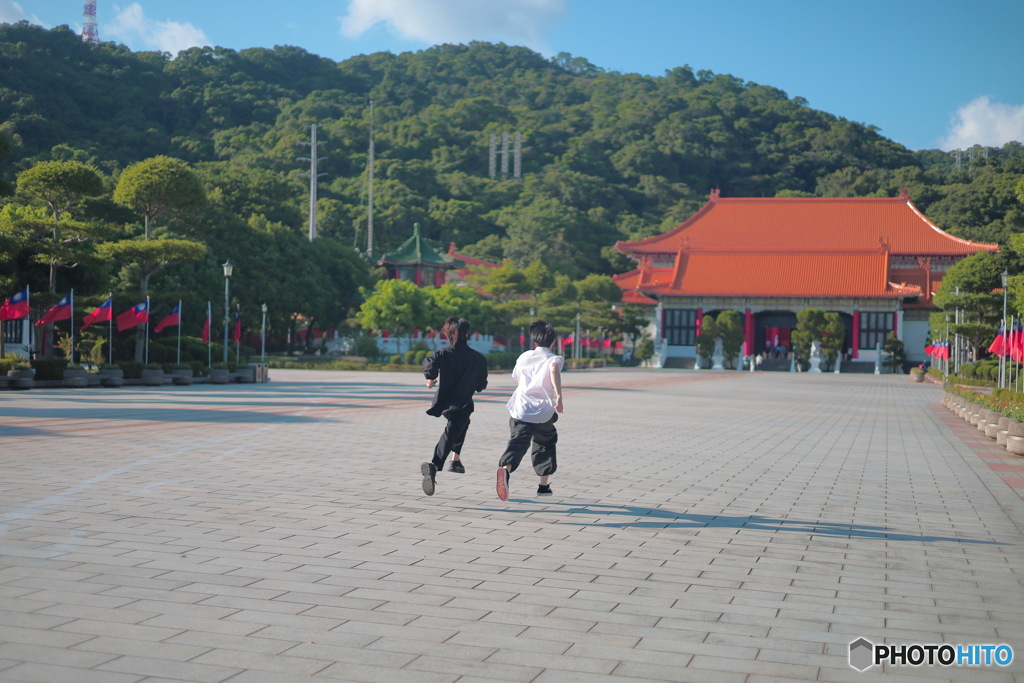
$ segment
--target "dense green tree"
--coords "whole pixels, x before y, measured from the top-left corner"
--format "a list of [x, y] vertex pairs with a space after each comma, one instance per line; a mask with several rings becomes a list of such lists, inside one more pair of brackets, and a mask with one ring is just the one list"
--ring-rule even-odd
[[[48, 208], [52, 216], [49, 233], [46, 238], [50, 241], [48, 252], [49, 262], [49, 293], [56, 293], [57, 268], [77, 263], [77, 251], [70, 246], [89, 239], [93, 231], [86, 224], [62, 222], [61, 218], [83, 197], [100, 194], [104, 190], [102, 179], [95, 169], [76, 161], [52, 161], [39, 163], [18, 175], [17, 188], [19, 192], [42, 201]], [[41, 231], [29, 230], [38, 238], [42, 237]]]
[[431, 295], [427, 290], [407, 281], [395, 279], [379, 280], [371, 291], [365, 291], [366, 298], [357, 315], [360, 324], [365, 328], [378, 331], [389, 330], [401, 337], [407, 336], [414, 329], [424, 329], [437, 324], [431, 317]]
[[945, 316], [949, 315], [951, 322], [949, 329], [950, 335], [959, 335], [965, 342], [969, 360], [977, 360], [980, 352], [984, 350], [995, 336], [1002, 313], [1001, 275], [1006, 266], [1005, 258], [1001, 253], [979, 252], [960, 261], [947, 271], [932, 302], [942, 311], [931, 316], [931, 325], [934, 330], [944, 330]]
[[845, 327], [838, 313], [822, 311], [818, 309], [808, 308], [797, 312], [797, 325], [792, 334], [792, 342], [795, 355], [805, 363], [810, 356], [812, 342], [819, 341], [821, 345], [821, 353], [827, 363], [834, 363], [841, 351], [845, 337]]
[[205, 192], [196, 174], [182, 161], [164, 156], [157, 156], [132, 165], [120, 175], [113, 196], [115, 201], [130, 207], [139, 212], [144, 218], [144, 239], [150, 239], [152, 222], [170, 211], [185, 211], [200, 208], [206, 201]]

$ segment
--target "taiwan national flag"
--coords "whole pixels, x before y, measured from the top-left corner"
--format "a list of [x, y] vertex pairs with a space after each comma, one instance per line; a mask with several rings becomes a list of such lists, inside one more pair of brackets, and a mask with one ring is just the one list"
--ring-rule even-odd
[[99, 322], [106, 322], [112, 320], [112, 298], [108, 297], [101, 305], [85, 316], [83, 322], [83, 326], [79, 329], [83, 331], [88, 328], [91, 324]]
[[148, 322], [149, 316], [149, 302], [148, 299], [116, 317], [119, 332]]
[[155, 333], [161, 332], [165, 327], [172, 326], [176, 326], [180, 324], [180, 301], [169, 314], [162, 319], [155, 329]]
[[242, 335], [242, 330], [240, 312], [240, 308], [236, 308], [236, 312], [233, 337], [233, 342], [237, 344], [239, 343]]
[[49, 309], [35, 324], [37, 326], [46, 324], [53, 322], [70, 319], [72, 315], [72, 310], [73, 294], [70, 293], [62, 298], [57, 304]]
[[29, 286], [26, 287], [4, 302], [0, 309], [0, 321], [5, 320], [12, 320], [19, 319], [28, 315], [29, 311]]
[[988, 352], [1000, 356], [1005, 355], [1006, 345], [1004, 341], [1005, 339], [1005, 320], [1000, 326], [999, 330], [994, 340], [988, 348]]
[[1018, 318], [1014, 324], [1012, 332], [1010, 336], [1010, 348], [1007, 350], [1012, 359], [1021, 362], [1024, 358], [1024, 329], [1022, 329], [1021, 320]]

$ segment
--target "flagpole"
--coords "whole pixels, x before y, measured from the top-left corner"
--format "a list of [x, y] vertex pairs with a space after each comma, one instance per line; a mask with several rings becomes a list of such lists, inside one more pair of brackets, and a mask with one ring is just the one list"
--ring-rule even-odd
[[207, 318], [204, 324], [207, 328], [208, 365], [208, 373], [212, 366], [212, 348], [210, 343], [211, 341], [211, 333], [208, 327], [212, 325], [211, 314], [212, 314], [211, 307], [211, 302], [208, 300], [208, 305]]
[[235, 332], [236, 352], [235, 361], [237, 367], [239, 364], [239, 356], [240, 334], [240, 329], [238, 329], [240, 324], [240, 304], [236, 304], [236, 328]]
[[69, 321], [70, 331], [70, 356], [69, 365], [74, 365], [74, 352], [75, 348], [74, 341], [74, 291], [72, 287], [70, 291], [70, 310], [71, 316]]
[[180, 356], [181, 330], [182, 323], [181, 318], [181, 305], [183, 301], [179, 300], [178, 309], [178, 323], [177, 352], [177, 359], [176, 364], [181, 365]]
[[30, 285], [26, 285], [26, 293], [27, 291], [26, 301], [29, 305], [29, 310], [26, 315], [26, 319], [29, 329], [29, 334], [28, 357], [26, 360], [31, 361], [33, 350], [35, 345], [33, 337], [34, 337], [34, 327], [31, 323], [30, 292]]
[[111, 304], [108, 322], [109, 332], [108, 355], [108, 364], [113, 365], [113, 316], [112, 292], [107, 294]]
[[145, 341], [145, 362], [148, 366], [149, 362], [149, 324], [150, 298], [151, 297], [147, 296], [146, 305], [146, 312], [145, 333], [146, 340]]

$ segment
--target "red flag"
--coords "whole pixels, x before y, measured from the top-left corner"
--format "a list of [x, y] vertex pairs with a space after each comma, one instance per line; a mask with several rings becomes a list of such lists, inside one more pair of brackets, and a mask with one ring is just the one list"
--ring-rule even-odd
[[157, 333], [161, 332], [165, 327], [172, 326], [176, 326], [180, 324], [180, 301], [170, 313], [161, 320], [154, 330]]
[[207, 315], [204, 322], [201, 339], [204, 344], [209, 344], [210, 340], [211, 321], [211, 317], [210, 308], [208, 302], [208, 310]]
[[112, 318], [112, 300], [109, 296], [101, 305], [85, 316], [83, 321], [83, 325], [80, 329], [83, 331], [89, 327], [92, 323], [110, 321]]
[[1022, 327], [1020, 319], [1015, 322], [1011, 336], [1011, 346], [1008, 352], [1014, 360], [1021, 362], [1024, 357], [1024, 330]]
[[13, 320], [22, 318], [29, 314], [29, 287], [27, 286], [10, 298], [6, 300], [0, 308], [0, 321], [5, 320]]
[[234, 327], [233, 342], [237, 344], [240, 342], [242, 331], [240, 313], [240, 308], [236, 308], [235, 324]]
[[1001, 356], [1005, 355], [1006, 346], [1004, 340], [1005, 320], [1000, 326], [999, 330], [995, 338], [988, 348], [988, 352]]
[[46, 324], [57, 321], [70, 319], [72, 314], [71, 312], [72, 306], [72, 294], [68, 293], [57, 304], [49, 309], [35, 324], [37, 326]]
[[120, 314], [117, 318], [118, 331], [122, 331], [139, 325], [148, 322], [149, 314], [149, 304], [148, 299], [138, 304], [124, 313]]

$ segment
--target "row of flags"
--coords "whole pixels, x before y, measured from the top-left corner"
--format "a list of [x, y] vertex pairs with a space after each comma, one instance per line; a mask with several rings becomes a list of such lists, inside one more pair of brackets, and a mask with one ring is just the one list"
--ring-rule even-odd
[[995, 338], [988, 348], [989, 352], [1001, 357], [1007, 355], [1013, 360], [1024, 363], [1024, 327], [1020, 318], [1016, 318], [1007, 333], [1006, 326], [1006, 320], [1002, 322]]
[[937, 360], [948, 360], [950, 357], [950, 350], [948, 340], [939, 340], [931, 343], [924, 348], [926, 355]]
[[[30, 297], [29, 287], [27, 286], [4, 302], [0, 309], [0, 321], [24, 318], [29, 314]], [[150, 302], [148, 298], [116, 317], [118, 332], [123, 331], [149, 322]], [[36, 322], [36, 326], [71, 319], [73, 314], [74, 297], [73, 291], [63, 297]], [[108, 297], [102, 304], [85, 316], [80, 331], [84, 331], [93, 324], [100, 322], [108, 322], [114, 319], [112, 297]], [[160, 320], [154, 330], [157, 334], [167, 327], [181, 326], [181, 302], [179, 301], [169, 313]], [[202, 334], [202, 341], [209, 344], [211, 323], [211, 312], [209, 302]], [[241, 324], [240, 307], [236, 308], [233, 342], [238, 343], [241, 338]]]

